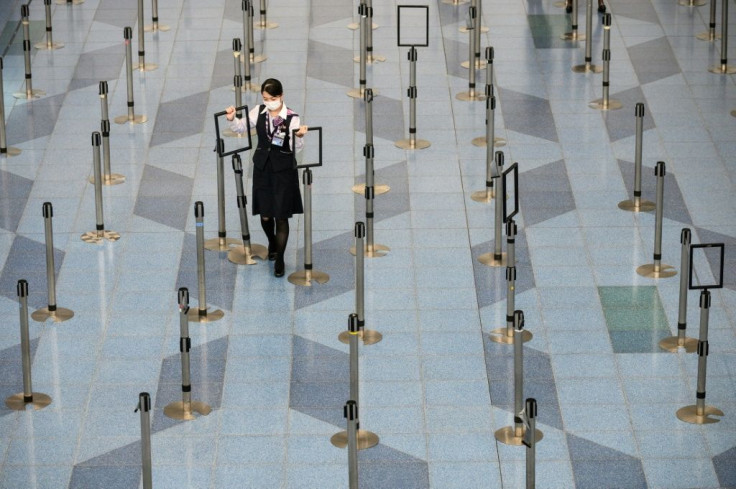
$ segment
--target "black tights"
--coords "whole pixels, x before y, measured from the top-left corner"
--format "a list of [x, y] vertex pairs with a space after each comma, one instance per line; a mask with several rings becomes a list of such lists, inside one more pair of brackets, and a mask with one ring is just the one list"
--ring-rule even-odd
[[287, 218], [279, 218], [273, 219], [269, 217], [261, 217], [260, 221], [269, 243], [269, 251], [273, 250], [281, 256], [282, 258], [288, 241], [289, 233], [289, 223]]

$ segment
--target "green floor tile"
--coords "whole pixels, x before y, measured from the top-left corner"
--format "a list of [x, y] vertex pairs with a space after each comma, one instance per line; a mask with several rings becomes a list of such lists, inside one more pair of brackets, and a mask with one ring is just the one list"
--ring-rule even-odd
[[601, 301], [604, 308], [609, 307], [646, 308], [662, 307], [657, 290], [655, 286], [602, 286], [598, 288]]
[[620, 307], [608, 308], [604, 307], [603, 311], [607, 326], [610, 331], [635, 330], [639, 331], [644, 330], [669, 330], [666, 315], [660, 304], [659, 307], [649, 308], [630, 308]]
[[560, 36], [565, 33], [570, 31], [570, 24], [567, 19], [566, 15], [534, 15], [528, 15], [528, 20], [534, 40], [535, 47], [539, 49], [560, 48], [574, 48], [576, 44], [561, 39]]
[[669, 331], [659, 330], [645, 330], [641, 331], [609, 331], [609, 333], [614, 353], [665, 353], [665, 350], [659, 348], [658, 343], [664, 338], [670, 336]]
[[659, 340], [670, 335], [670, 330], [664, 310], [656, 286], [610, 286], [598, 288], [606, 323], [613, 348], [614, 353], [649, 353], [662, 351], [658, 346]]

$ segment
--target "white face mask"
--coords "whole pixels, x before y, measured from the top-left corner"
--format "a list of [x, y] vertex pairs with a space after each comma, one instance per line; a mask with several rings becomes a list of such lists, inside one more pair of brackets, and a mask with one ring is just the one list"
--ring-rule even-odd
[[279, 109], [280, 108], [282, 104], [281, 100], [274, 100], [272, 101], [264, 101], [264, 104], [269, 111], [274, 111]]

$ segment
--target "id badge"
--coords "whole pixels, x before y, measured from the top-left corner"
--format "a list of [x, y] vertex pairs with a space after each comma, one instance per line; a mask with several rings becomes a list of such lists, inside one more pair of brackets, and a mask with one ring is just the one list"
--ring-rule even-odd
[[271, 143], [276, 146], [281, 147], [283, 146], [284, 142], [284, 136], [282, 132], [281, 134], [277, 134], [273, 136]]

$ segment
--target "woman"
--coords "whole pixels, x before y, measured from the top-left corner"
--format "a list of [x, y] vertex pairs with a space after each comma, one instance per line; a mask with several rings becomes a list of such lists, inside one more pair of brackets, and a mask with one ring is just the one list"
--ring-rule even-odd
[[[251, 125], [255, 124], [258, 143], [253, 155], [254, 168], [252, 178], [252, 214], [260, 216], [261, 225], [268, 239], [269, 260], [275, 261], [274, 268], [274, 276], [281, 278], [284, 274], [284, 256], [289, 234], [289, 226], [288, 219], [294, 214], [302, 214], [303, 210], [298, 175], [294, 162], [294, 149], [301, 149], [303, 142], [301, 138], [307, 133], [309, 127], [300, 125], [300, 117], [283, 103], [283, 86], [277, 79], [268, 79], [261, 85], [262, 104], [250, 110], [249, 121]], [[235, 118], [235, 108], [231, 106], [226, 109], [226, 116], [234, 132], [242, 133], [250, 129], [243, 118]], [[296, 131], [296, 140], [292, 142], [292, 131]]]

